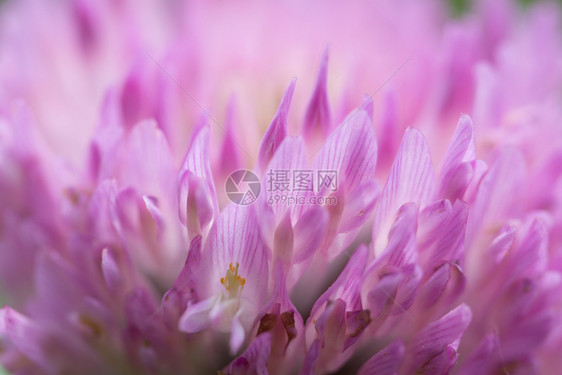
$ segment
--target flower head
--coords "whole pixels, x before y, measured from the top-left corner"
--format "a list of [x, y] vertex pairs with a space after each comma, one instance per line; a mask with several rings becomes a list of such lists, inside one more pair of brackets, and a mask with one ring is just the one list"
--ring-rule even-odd
[[446, 4], [413, 1], [276, 3], [201, 1], [183, 2], [70, 0], [57, 3], [9, 0], [0, 4], [0, 296], [6, 304], [0, 311], [0, 364], [12, 374], [318, 374], [333, 373], [386, 374], [559, 374], [562, 339], [562, 143], [560, 93], [562, 74], [561, 8], [556, 4], [538, 3], [524, 9], [509, 1], [476, 1], [464, 17], [450, 18]]

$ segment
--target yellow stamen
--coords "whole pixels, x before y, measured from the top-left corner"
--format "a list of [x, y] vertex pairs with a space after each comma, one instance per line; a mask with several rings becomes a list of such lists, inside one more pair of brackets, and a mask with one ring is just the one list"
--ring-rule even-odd
[[232, 262], [231, 262], [226, 272], [226, 275], [220, 279], [221, 284], [224, 286], [230, 298], [235, 298], [239, 297], [245, 283], [245, 278], [241, 277], [238, 273], [239, 265], [240, 264], [236, 263], [235, 267]]

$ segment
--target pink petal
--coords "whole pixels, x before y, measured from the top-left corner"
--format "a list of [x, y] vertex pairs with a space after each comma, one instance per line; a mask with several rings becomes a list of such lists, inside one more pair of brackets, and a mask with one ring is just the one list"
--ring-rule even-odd
[[366, 222], [370, 217], [380, 193], [380, 186], [374, 181], [365, 181], [350, 192], [346, 200], [340, 223], [339, 230], [340, 233], [345, 233], [358, 228]]
[[374, 104], [373, 97], [370, 95], [364, 95], [360, 108], [366, 112], [368, 116], [371, 120], [373, 119], [374, 111]]
[[295, 242], [293, 260], [294, 264], [302, 262], [312, 256], [325, 237], [325, 233], [328, 223], [328, 214], [322, 206], [312, 206], [301, 216], [299, 220], [294, 226], [294, 240]]
[[91, 198], [88, 210], [88, 220], [94, 233], [96, 233], [99, 239], [106, 242], [113, 242], [117, 234], [122, 235], [121, 226], [118, 217], [116, 208], [117, 185], [115, 180], [106, 180], [99, 183]]
[[179, 290], [186, 290], [191, 287], [195, 286], [197, 279], [195, 273], [198, 266], [201, 260], [201, 255], [202, 239], [201, 235], [197, 236], [191, 241], [187, 257], [184, 266], [181, 271], [174, 283], [173, 287]]
[[447, 345], [441, 352], [430, 359], [419, 368], [416, 372], [416, 374], [425, 375], [448, 375], [453, 367], [456, 363], [458, 356], [457, 350]]
[[329, 171], [333, 170], [338, 171], [337, 190], [342, 189], [346, 193], [367, 180], [373, 180], [375, 171], [377, 151], [377, 144], [372, 122], [364, 110], [358, 110], [349, 115], [342, 123], [339, 127], [335, 129], [333, 134], [322, 147], [317, 156], [314, 163], [314, 170], [321, 171]]
[[173, 274], [161, 272], [165, 269], [174, 269], [174, 273], [180, 271], [178, 260], [183, 259], [184, 245], [180, 230], [179, 222], [164, 218], [169, 218], [175, 210], [167, 210], [165, 215], [163, 211], [168, 207], [164, 198], [158, 201], [158, 207], [154, 206], [156, 202], [152, 197], [141, 198], [134, 189], [128, 188], [118, 193], [114, 200], [113, 207], [114, 223], [121, 240], [128, 249], [135, 249], [129, 253], [134, 261], [146, 272], [166, 283], [171, 283]]
[[470, 375], [481, 372], [490, 372], [491, 368], [496, 360], [497, 350], [500, 344], [497, 335], [492, 332], [484, 337], [478, 346], [470, 354], [468, 358], [464, 361], [460, 367], [459, 372], [460, 375]]
[[557, 317], [555, 311], [543, 311], [533, 316], [518, 320], [514, 326], [507, 329], [500, 335], [502, 354], [509, 358], [519, 358], [523, 357], [529, 352], [529, 348], [539, 348], [549, 335], [554, 328]]
[[387, 318], [392, 310], [396, 297], [400, 283], [402, 280], [402, 275], [395, 273], [390, 273], [380, 277], [372, 289], [368, 293], [366, 299], [366, 307], [370, 310], [373, 321], [379, 324]]
[[243, 157], [239, 139], [235, 135], [241, 130], [236, 125], [236, 103], [233, 98], [228, 105], [224, 128], [226, 131], [222, 145], [220, 157], [218, 165], [223, 175], [227, 176], [231, 173], [242, 168]]
[[463, 304], [453, 310], [435, 322], [431, 324], [416, 335], [410, 344], [413, 356], [413, 369], [420, 369], [427, 361], [441, 353], [449, 347], [456, 350], [463, 334], [471, 320], [472, 313], [468, 306]]
[[393, 156], [396, 155], [396, 150], [398, 146], [398, 141], [397, 137], [399, 130], [399, 124], [397, 102], [396, 94], [394, 90], [390, 89], [385, 94], [383, 98], [382, 111], [379, 121], [380, 146], [378, 152], [379, 164], [385, 169], [391, 165]]
[[98, 181], [112, 177], [115, 166], [114, 161], [118, 152], [118, 147], [123, 138], [124, 130], [121, 124], [121, 114], [118, 108], [117, 95], [114, 91], [109, 91], [104, 100], [102, 107], [100, 125], [96, 131], [90, 147], [89, 162], [88, 160], [90, 174], [94, 181]]
[[[103, 370], [98, 357], [80, 336], [70, 333], [68, 325], [49, 324], [42, 324], [27, 317], [7, 307], [0, 310], [0, 334], [6, 346], [3, 351], [3, 361], [6, 355], [10, 355], [11, 348], [20, 353], [14, 353], [17, 357], [18, 367], [23, 364], [22, 373], [37, 373], [38, 369], [47, 374], [59, 374], [70, 369], [79, 373], [86, 373], [92, 371], [97, 373]], [[69, 362], [69, 355], [73, 361]]]
[[45, 318], [58, 319], [69, 311], [75, 310], [82, 299], [85, 287], [84, 282], [84, 276], [79, 273], [68, 261], [58, 254], [50, 252], [41, 252], [37, 258], [34, 279], [37, 298], [33, 300], [33, 304], [37, 304], [37, 309], [41, 311], [41, 315]]
[[126, 187], [130, 186], [142, 195], [163, 196], [173, 197], [176, 189], [176, 174], [173, 157], [164, 134], [158, 128], [154, 121], [143, 121], [134, 127], [126, 139], [125, 147], [122, 149], [119, 179], [120, 186]]
[[121, 271], [114, 253], [111, 249], [104, 248], [102, 252], [102, 257], [101, 266], [104, 279], [106, 283], [110, 290], [115, 290], [121, 286], [123, 282], [123, 278], [121, 274]]
[[360, 310], [346, 311], [347, 336], [343, 346], [343, 352], [347, 351], [350, 347], [357, 343], [362, 336], [363, 332], [368, 328], [371, 322], [370, 311], [366, 309]]
[[397, 374], [404, 357], [405, 349], [404, 345], [400, 339], [397, 339], [372, 357], [360, 368], [358, 375], [395, 375]]
[[441, 186], [439, 192], [439, 196], [452, 201], [453, 202], [464, 197], [466, 191], [474, 175], [473, 166], [469, 163], [461, 163], [456, 166], [448, 170], [441, 180]]
[[406, 265], [402, 270], [402, 279], [394, 302], [394, 306], [392, 311], [392, 315], [399, 315], [404, 313], [410, 309], [414, 302], [416, 297], [421, 278], [421, 272], [418, 266], [414, 264]]
[[324, 139], [330, 134], [332, 123], [331, 113], [328, 95], [327, 85], [329, 50], [326, 48], [322, 57], [320, 69], [318, 73], [317, 82], [306, 112], [302, 131], [304, 137], [307, 141], [313, 137], [317, 137], [320, 139]]
[[322, 308], [331, 300], [340, 299], [346, 303], [347, 309], [349, 311], [362, 309], [360, 291], [360, 287], [364, 270], [366, 265], [367, 257], [367, 248], [363, 245], [358, 248], [347, 263], [345, 268], [334, 282], [318, 299], [315, 303], [311, 311], [310, 316], [317, 316]]
[[459, 261], [463, 264], [465, 233], [468, 217], [468, 205], [458, 200], [453, 207], [449, 217], [442, 223], [440, 232], [435, 238], [435, 244], [431, 248], [425, 250], [431, 252], [427, 263], [424, 263], [425, 270], [432, 269], [444, 261]]
[[376, 210], [373, 235], [377, 237], [375, 248], [376, 254], [380, 254], [384, 246], [384, 240], [380, 240], [389, 227], [393, 216], [399, 207], [406, 202], [416, 202], [423, 208], [433, 196], [435, 188], [435, 181], [433, 168], [428, 146], [422, 134], [418, 130], [409, 128], [405, 133], [401, 145], [378, 203]]
[[239, 351], [243, 344], [246, 336], [244, 327], [241, 322], [241, 316], [243, 313], [243, 309], [240, 309], [236, 314], [232, 320], [230, 339], [229, 346], [230, 344], [230, 349], [231, 353], [236, 353]]
[[525, 176], [526, 172], [525, 164], [522, 156], [518, 150], [511, 148], [504, 148], [499, 151], [495, 160], [490, 169], [480, 184], [476, 201], [471, 206], [471, 213], [468, 224], [467, 231], [467, 246], [471, 245], [481, 229], [486, 230], [487, 227], [497, 225], [498, 221], [503, 221], [504, 217], [509, 214], [512, 215], [517, 214], [516, 209], [520, 206], [512, 203], [519, 198], [524, 185], [522, 181]]
[[280, 261], [275, 262], [275, 276], [274, 289], [272, 295], [270, 299], [265, 305], [261, 313], [262, 315], [272, 311], [276, 304], [278, 304], [279, 312], [283, 312], [291, 310], [298, 313], [289, 296], [289, 295], [286, 283], [286, 271]]
[[469, 162], [475, 160], [476, 156], [474, 132], [472, 121], [468, 115], [462, 114], [459, 120], [452, 140], [447, 150], [442, 162], [441, 173], [443, 175], [447, 173], [452, 168], [464, 162]]
[[178, 329], [183, 332], [192, 333], [198, 332], [211, 326], [210, 312], [218, 301], [214, 298], [209, 298], [188, 306], [184, 313], [182, 315], [178, 323]]
[[516, 234], [516, 227], [512, 225], [507, 225], [498, 235], [493, 241], [490, 245], [487, 252], [489, 256], [492, 260], [494, 266], [498, 265], [504, 258], [513, 244], [515, 240]]
[[325, 310], [316, 321], [315, 325], [322, 348], [323, 351], [334, 351], [334, 355], [342, 351], [341, 345], [345, 336], [346, 330], [345, 312], [346, 304], [342, 299], [337, 299], [329, 302]]
[[212, 221], [218, 208], [216, 200], [216, 197], [212, 196], [212, 192], [208, 190], [209, 186], [202, 178], [195, 176], [191, 171], [187, 170], [180, 176], [178, 194], [178, 200], [179, 204], [178, 208], [180, 221], [187, 226], [188, 234], [190, 238], [202, 233]]
[[131, 128], [141, 120], [150, 117], [150, 105], [151, 99], [147, 97], [147, 91], [144, 86], [143, 78], [146, 72], [142, 71], [141, 67], [137, 64], [126, 79], [121, 89], [121, 93], [120, 100], [123, 123], [126, 128]]
[[149, 212], [156, 225], [159, 237], [162, 237], [165, 227], [165, 219], [163, 214], [159, 208], [158, 209], [157, 203], [155, 198], [150, 196], [143, 196], [142, 199], [148, 212]]
[[151, 345], [165, 347], [165, 341], [166, 331], [164, 326], [158, 313], [158, 306], [157, 302], [152, 295], [146, 288], [141, 287], [137, 287], [128, 293], [125, 299], [125, 311], [127, 322], [131, 331], [140, 331], [145, 339], [148, 340]]
[[21, 353], [47, 371], [56, 371], [56, 362], [53, 362], [49, 354], [45, 352], [45, 343], [48, 338], [45, 332], [31, 320], [25, 316], [8, 307], [5, 307], [0, 310], [0, 337], [7, 338], [12, 345]]
[[230, 263], [239, 264], [239, 273], [246, 281], [242, 294], [253, 302], [258, 307], [264, 302], [267, 291], [267, 285], [263, 281], [268, 279], [268, 260], [270, 256], [269, 251], [262, 238], [257, 216], [252, 206], [237, 206], [231, 203], [221, 213], [209, 233], [202, 255], [202, 265], [203, 273], [199, 275], [201, 279], [198, 283], [199, 287], [208, 292], [212, 290], [215, 291], [224, 289], [219, 280], [225, 275]]
[[203, 178], [212, 176], [210, 168], [209, 153], [210, 130], [208, 125], [200, 124], [194, 131], [191, 137], [190, 144], [187, 152], [182, 163], [182, 166], [180, 170], [180, 174], [187, 170], [191, 171], [196, 176]]
[[[132, 188], [126, 188], [116, 192], [112, 192], [113, 187], [105, 181], [106, 189], [110, 191], [104, 193], [109, 197], [105, 198], [109, 201], [114, 212], [110, 212], [114, 217], [113, 224], [118, 232], [124, 239], [128, 231], [133, 231], [140, 226], [139, 213], [139, 198], [137, 192]], [[115, 191], [117, 188], [115, 184]]]
[[444, 263], [437, 267], [423, 285], [416, 303], [420, 303], [423, 309], [428, 309], [435, 305], [442, 297], [448, 297], [449, 302], [458, 298], [461, 294], [465, 287], [466, 279], [461, 269], [456, 264]]
[[268, 374], [267, 364], [271, 351], [271, 335], [267, 332], [256, 337], [244, 352], [244, 353], [232, 361], [222, 372], [226, 375], [251, 374], [264, 375]]
[[278, 148], [287, 135], [287, 127], [288, 113], [295, 87], [296, 79], [294, 78], [289, 85], [278, 108], [276, 113], [265, 134], [263, 137], [259, 150], [258, 159], [258, 165], [261, 170], [264, 170], [267, 166], [269, 162], [276, 152]]
[[[183, 162], [179, 174], [179, 187], [178, 194], [180, 219], [186, 222], [188, 217], [187, 209], [189, 204], [191, 209], [197, 209], [196, 214], [200, 221], [200, 225], [204, 226], [209, 220], [208, 206], [211, 205], [213, 209], [213, 216], [216, 216], [218, 212], [218, 202], [216, 196], [216, 192], [211, 171], [209, 151], [209, 144], [210, 130], [208, 126], [201, 126], [197, 128], [192, 136], [190, 145]], [[194, 178], [188, 177], [190, 172]], [[189, 195], [191, 194], [191, 202]]]
[[312, 344], [309, 349], [305, 358], [305, 361], [302, 368], [301, 375], [316, 375], [315, 369], [318, 358], [320, 354], [320, 342], [317, 338]]
[[419, 297], [418, 298], [418, 303], [422, 303], [421, 304], [423, 308], [428, 308], [434, 305], [436, 301], [440, 298], [446, 286], [450, 279], [450, 266], [448, 263], [444, 263], [432, 273], [428, 280], [424, 284]]
[[163, 295], [162, 303], [163, 317], [168, 327], [173, 327], [177, 325], [178, 320], [187, 307], [188, 301], [196, 300], [197, 296], [195, 292], [197, 281], [197, 272], [200, 265], [201, 255], [202, 237], [198, 234], [191, 242], [186, 261], [181, 271], [170, 290]]
[[[309, 197], [313, 192], [296, 190], [293, 186], [294, 180], [293, 171], [304, 171], [308, 170], [306, 162], [304, 143], [300, 137], [286, 137], [279, 146], [277, 150], [271, 159], [262, 177], [262, 188], [264, 191], [263, 198], [273, 209], [275, 216], [278, 222], [284, 216], [286, 211], [292, 212], [292, 219], [296, 221], [305, 209], [307, 205], [303, 204], [289, 206], [286, 201], [277, 200], [273, 199], [281, 194], [289, 199], [293, 197]], [[288, 180], [288, 186], [281, 185], [286, 176]], [[277, 173], [282, 173], [282, 177], [277, 177]]]
[[523, 228], [525, 234], [520, 243], [514, 251], [510, 253], [506, 260], [505, 269], [507, 273], [504, 282], [507, 286], [510, 281], [522, 277], [527, 277], [532, 278], [537, 276], [544, 272], [547, 265], [548, 255], [547, 256], [548, 234], [548, 228], [545, 222], [539, 218], [532, 218], [527, 225], [527, 228]]
[[[287, 350], [300, 350], [300, 345], [304, 343], [304, 321], [289, 297], [285, 272], [284, 268], [280, 261], [275, 262], [275, 276], [274, 289], [271, 297], [259, 314], [258, 336], [270, 331], [276, 348], [283, 347], [283, 355], [276, 349], [275, 357], [282, 357], [288, 354]], [[267, 323], [271, 322], [270, 317], [274, 317], [275, 321], [274, 325], [268, 324], [263, 325], [265, 317]], [[292, 348], [288, 347], [292, 343]]]
[[442, 162], [440, 184], [440, 196], [449, 199], [453, 202], [457, 199], [461, 199], [466, 191], [473, 176], [473, 168], [471, 164], [475, 159], [476, 155], [474, 135], [474, 131], [471, 119], [466, 115], [461, 115], [452, 140]]
[[283, 265], [287, 269], [292, 265], [293, 261], [294, 235], [293, 229], [289, 213], [287, 213], [283, 218], [277, 227], [274, 236], [273, 252], [274, 258], [280, 260]]
[[415, 239], [418, 222], [418, 206], [414, 203], [405, 203], [398, 211], [395, 221], [390, 229], [389, 233], [388, 244], [383, 253], [385, 260], [390, 266], [401, 267], [405, 265], [412, 264], [417, 260], [417, 251]]
[[473, 173], [472, 174], [472, 178], [464, 194], [464, 200], [468, 202], [473, 202], [476, 196], [481, 182], [486, 175], [488, 171], [488, 165], [483, 161], [477, 158], [471, 165]]
[[215, 304], [209, 313], [209, 317], [213, 328], [215, 328], [220, 331], [230, 332], [230, 329], [232, 329], [232, 322], [233, 316], [230, 314], [234, 311], [238, 312], [241, 308], [237, 300], [232, 298], [224, 299], [217, 297], [218, 302]]
[[441, 234], [441, 229], [444, 224], [447, 223], [452, 211], [452, 206], [449, 200], [445, 199], [430, 204], [421, 211], [419, 216], [418, 241], [420, 252], [423, 251], [439, 238]]

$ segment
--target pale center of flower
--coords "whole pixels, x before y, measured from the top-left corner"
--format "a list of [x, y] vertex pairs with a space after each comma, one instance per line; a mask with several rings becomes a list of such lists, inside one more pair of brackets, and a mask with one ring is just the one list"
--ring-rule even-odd
[[235, 298], [239, 297], [245, 284], [245, 278], [241, 277], [238, 273], [239, 264], [237, 262], [234, 267], [232, 261], [227, 269], [225, 277], [220, 278], [221, 283], [225, 288], [228, 294], [229, 298]]

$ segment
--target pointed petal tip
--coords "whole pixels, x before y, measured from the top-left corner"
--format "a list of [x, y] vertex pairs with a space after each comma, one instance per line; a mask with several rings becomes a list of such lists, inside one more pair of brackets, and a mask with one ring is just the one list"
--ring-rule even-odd
[[287, 118], [288, 114], [292, 101], [293, 96], [295, 91], [297, 78], [293, 77], [284, 93], [271, 125], [275, 122], [278, 117], [280, 119], [278, 120], [285, 129], [287, 128]]
[[[195, 142], [199, 136], [209, 137], [210, 135], [210, 124], [206, 121], [199, 121], [194, 126], [191, 138], [191, 143]], [[191, 149], [191, 145], [190, 143], [190, 147]]]
[[237, 109], [239, 104], [238, 103], [238, 97], [236, 93], [232, 93], [229, 97], [227, 102], [226, 109], [226, 119], [231, 118], [234, 113]]
[[459, 118], [458, 124], [462, 124], [464, 126], [473, 128], [473, 122], [471, 116], [466, 113], [461, 113], [460, 117]]
[[365, 94], [362, 100], [362, 105], [361, 103], [360, 109], [366, 112], [368, 117], [372, 121], [374, 114], [374, 103], [372, 95]]
[[457, 308], [452, 311], [455, 311], [460, 316], [462, 321], [468, 326], [472, 318], [472, 311], [470, 307], [465, 303], [460, 304]]
[[425, 136], [423, 134], [420, 130], [414, 127], [407, 127], [404, 132], [403, 138], [403, 142], [415, 140], [422, 140], [426, 142]]
[[309, 140], [313, 138], [326, 138], [330, 132], [332, 125], [332, 118], [329, 100], [327, 83], [328, 79], [328, 71], [329, 53], [327, 48], [323, 53], [321, 61], [316, 83], [306, 111], [303, 127], [303, 134], [305, 139]]
[[123, 276], [117, 260], [116, 255], [112, 250], [108, 248], [104, 248], [102, 251], [101, 262], [102, 273], [105, 281], [107, 285], [110, 289], [114, 290], [121, 285], [122, 280]]
[[295, 89], [296, 85], [297, 78], [293, 77], [284, 93], [282, 100], [279, 107], [278, 112], [282, 109], [288, 111], [290, 104], [291, 104]]
[[330, 53], [329, 48], [330, 50], [329, 45], [327, 45], [324, 50], [321, 58], [319, 72], [318, 77], [319, 81], [321, 76], [323, 79], [327, 79], [327, 72], [329, 61], [329, 57]]
[[262, 139], [258, 153], [258, 167], [263, 170], [270, 161], [282, 142], [287, 136], [287, 128], [288, 114], [295, 88], [296, 82], [296, 78], [293, 78], [285, 92], [277, 110]]

